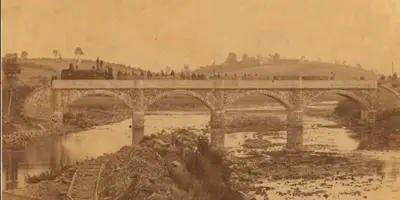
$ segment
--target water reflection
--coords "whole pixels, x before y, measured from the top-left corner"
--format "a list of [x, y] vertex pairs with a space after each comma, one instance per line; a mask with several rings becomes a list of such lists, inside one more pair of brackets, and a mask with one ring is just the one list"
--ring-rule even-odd
[[53, 169], [61, 164], [62, 164], [63, 158], [61, 157], [63, 154], [61, 146], [61, 142], [60, 137], [52, 136], [54, 137], [47, 137], [34, 140], [27, 145], [24, 150], [20, 151], [2, 151], [3, 161], [3, 168], [2, 168], [4, 176], [3, 177], [3, 182], [2, 189], [9, 189], [17, 187], [23, 187], [25, 182], [24, 181], [26, 175], [31, 175], [40, 173], [45, 171], [48, 169]]
[[[118, 123], [94, 127], [93, 129], [63, 136], [43, 138], [35, 140], [29, 143], [24, 151], [16, 152], [3, 152], [3, 174], [8, 175], [3, 177], [3, 182], [9, 184], [3, 184], [2, 189], [11, 189], [17, 187], [23, 187], [25, 183], [23, 178], [27, 175], [39, 174], [55, 167], [60, 164], [65, 165], [74, 164], [87, 158], [100, 156], [106, 153], [116, 152], [123, 146], [131, 144], [131, 130], [129, 126], [133, 122], [129, 119]], [[204, 113], [196, 113], [190, 114], [182, 112], [167, 113], [163, 112], [156, 115], [145, 115], [145, 128], [146, 134], [156, 133], [164, 130], [168, 130], [185, 127], [191, 128], [198, 128], [202, 129], [206, 127], [210, 118], [208, 114]]]

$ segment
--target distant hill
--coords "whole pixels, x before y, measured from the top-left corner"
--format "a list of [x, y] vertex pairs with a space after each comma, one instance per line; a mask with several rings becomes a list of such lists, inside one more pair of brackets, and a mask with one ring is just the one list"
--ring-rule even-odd
[[269, 64], [264, 64], [257, 66], [237, 66], [219, 65], [215, 66], [203, 67], [195, 71], [196, 73], [198, 72], [206, 74], [213, 74], [214, 72], [222, 76], [226, 73], [230, 75], [236, 74], [241, 77], [244, 73], [253, 75], [257, 74], [257, 76], [301, 76], [329, 76], [332, 72], [337, 79], [350, 79], [359, 78], [362, 76], [366, 79], [377, 79], [381, 76], [376, 73], [359, 67], [348, 66], [337, 64], [332, 64], [320, 62], [316, 62], [300, 61], [295, 62], [293, 60], [290, 62], [284, 62], [276, 64], [271, 63]]
[[[268, 63], [256, 66], [248, 66], [238, 65], [234, 66], [224, 65], [225, 64], [204, 67], [194, 70], [195, 73], [199, 72], [207, 75], [218, 74], [222, 76], [226, 73], [232, 76], [236, 73], [239, 77], [245, 74], [251, 74], [253, 77], [256, 73], [258, 77], [266, 76], [280, 76], [285, 75], [290, 76], [294, 75], [311, 76], [329, 76], [332, 71], [337, 79], [350, 79], [359, 78], [362, 76], [366, 79], [378, 79], [379, 75], [371, 71], [358, 67], [354, 67], [338, 64], [333, 64], [321, 62], [307, 61], [292, 59], [282, 59], [277, 63]], [[67, 69], [70, 63], [76, 64], [76, 59], [68, 59], [40, 58], [35, 58], [31, 59], [21, 59], [20, 63], [24, 69], [19, 77], [22, 81], [29, 85], [37, 85], [49, 80], [51, 76], [63, 69]], [[115, 71], [131, 72], [140, 73], [140, 68], [132, 68], [128, 66], [120, 64], [107, 62], [104, 61], [104, 66], [112, 66]], [[97, 64], [95, 60], [81, 60], [79, 68], [82, 69], [90, 69]], [[179, 73], [180, 69], [174, 72]]]
[[[43, 58], [37, 58], [33, 59], [22, 59], [19, 61], [22, 65], [31, 66], [35, 66], [45, 68], [51, 68], [60, 71], [63, 69], [68, 69], [70, 63], [74, 64], [74, 66], [77, 62], [76, 59], [65, 59], [59, 60], [61, 59]], [[117, 70], [121, 70], [125, 71], [126, 70], [139, 71], [139, 69], [137, 68], [132, 68], [125, 65], [114, 63], [104, 61], [103, 66], [112, 66], [114, 70], [119, 71]], [[79, 67], [81, 69], [90, 69], [93, 67], [91, 66], [96, 66], [96, 61], [94, 60], [81, 60]]]

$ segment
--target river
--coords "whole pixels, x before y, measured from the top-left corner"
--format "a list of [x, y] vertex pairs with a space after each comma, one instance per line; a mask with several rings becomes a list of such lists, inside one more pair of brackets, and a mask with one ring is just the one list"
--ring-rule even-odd
[[[9, 158], [8, 163], [13, 163], [14, 167], [3, 167], [3, 181], [6, 181], [10, 184], [3, 184], [2, 189], [8, 189], [16, 187], [24, 187], [24, 177], [27, 175], [37, 174], [49, 169], [56, 164], [54, 160], [63, 160], [63, 163], [73, 164], [77, 161], [81, 161], [87, 158], [96, 157], [106, 153], [110, 153], [118, 151], [123, 146], [131, 144], [131, 130], [129, 126], [131, 123], [131, 119], [116, 123], [94, 127], [90, 130], [80, 132], [62, 136], [58, 138], [49, 138], [33, 141], [21, 152], [7, 152], [13, 156], [7, 156], [2, 158]], [[307, 148], [318, 151], [328, 151], [341, 152], [358, 151], [357, 149], [359, 142], [350, 137], [353, 133], [349, 130], [343, 127], [336, 127], [337, 123], [325, 118], [305, 116], [304, 121], [304, 144]], [[146, 134], [156, 133], [164, 130], [168, 131], [177, 128], [188, 128], [201, 129], [205, 128], [210, 118], [209, 113], [201, 112], [153, 112], [145, 116], [145, 130]], [[225, 147], [230, 148], [235, 148], [242, 144], [245, 139], [253, 137], [255, 133], [243, 132], [238, 133], [230, 133], [225, 135]], [[390, 154], [386, 152], [364, 151], [359, 152], [369, 156], [374, 156], [380, 159], [387, 160], [388, 166], [391, 165], [392, 157], [400, 157], [396, 151]], [[281, 137], [271, 137], [266, 139], [283, 145], [276, 147], [281, 149], [286, 141], [286, 136], [285, 132], [276, 132]], [[283, 114], [278, 114], [280, 117], [285, 118]], [[3, 152], [3, 155], [8, 154]]]

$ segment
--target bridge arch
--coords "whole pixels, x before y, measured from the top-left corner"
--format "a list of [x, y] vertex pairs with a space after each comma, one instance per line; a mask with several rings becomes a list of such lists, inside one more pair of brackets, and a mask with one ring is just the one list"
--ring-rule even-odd
[[163, 92], [156, 95], [155, 97], [151, 98], [146, 102], [145, 101], [144, 110], [146, 110], [152, 105], [156, 102], [165, 97], [177, 95], [183, 95], [195, 98], [196, 99], [203, 103], [211, 111], [215, 110], [215, 107], [213, 103], [205, 97], [204, 96], [196, 92], [187, 90], [173, 90], [171, 91]]
[[365, 99], [350, 91], [342, 90], [325, 90], [327, 91], [322, 91], [313, 96], [306, 101], [305, 106], [308, 106], [313, 103], [314, 100], [323, 95], [330, 94], [334, 94], [345, 97], [356, 102], [360, 107], [363, 110], [370, 110], [370, 107], [368, 101]]
[[81, 91], [77, 90], [67, 91], [69, 92], [65, 95], [61, 95], [63, 96], [62, 105], [62, 109], [64, 109], [71, 104], [76, 101], [87, 96], [93, 96], [97, 95], [113, 97], [125, 103], [129, 108], [133, 109], [132, 102], [132, 101], [129, 95], [125, 93], [121, 92], [116, 92], [108, 90], [85, 90]]
[[240, 99], [248, 96], [257, 95], [263, 95], [271, 98], [277, 101], [287, 109], [289, 110], [293, 108], [293, 106], [290, 102], [289, 99], [284, 97], [280, 94], [276, 92], [264, 90], [249, 90], [251, 91], [246, 91], [233, 96], [228, 99], [225, 105], [227, 107], [231, 106], [234, 103]]
[[396, 101], [400, 102], [400, 93], [396, 91], [396, 90], [389, 86], [385, 85], [379, 85], [379, 88], [381, 88], [389, 92], [395, 96], [396, 97]]
[[51, 102], [51, 87], [49, 86], [43, 86], [45, 87], [40, 87], [36, 88], [28, 94], [28, 96], [24, 99], [23, 110], [23, 115], [30, 118], [37, 119], [41, 119], [43, 120], [51, 116], [52, 110], [50, 102]]

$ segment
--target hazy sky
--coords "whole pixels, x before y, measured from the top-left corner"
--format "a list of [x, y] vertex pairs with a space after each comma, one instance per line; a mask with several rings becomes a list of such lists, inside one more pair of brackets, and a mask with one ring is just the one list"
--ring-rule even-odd
[[278, 52], [284, 57], [298, 57], [305, 56], [311, 59], [321, 58], [328, 61], [345, 60], [350, 64], [360, 63], [367, 68], [373, 68], [386, 73], [391, 70], [391, 61], [397, 63], [398, 72], [400, 68], [400, 0], [218, 0], [42, 0], [3, 0], [2, 12], [3, 18], [3, 36], [2, 51], [13, 52], [28, 51], [31, 57], [52, 57], [52, 49], [57, 49], [66, 57], [74, 57], [73, 51], [78, 45], [85, 53], [84, 58], [95, 59], [98, 55], [105, 60], [126, 64], [140, 64], [143, 68], [162, 69], [167, 65], [179, 69], [186, 63], [193, 67], [210, 63], [214, 60], [218, 62], [223, 61], [230, 50], [239, 54], [243, 53], [268, 55], [268, 53]]

